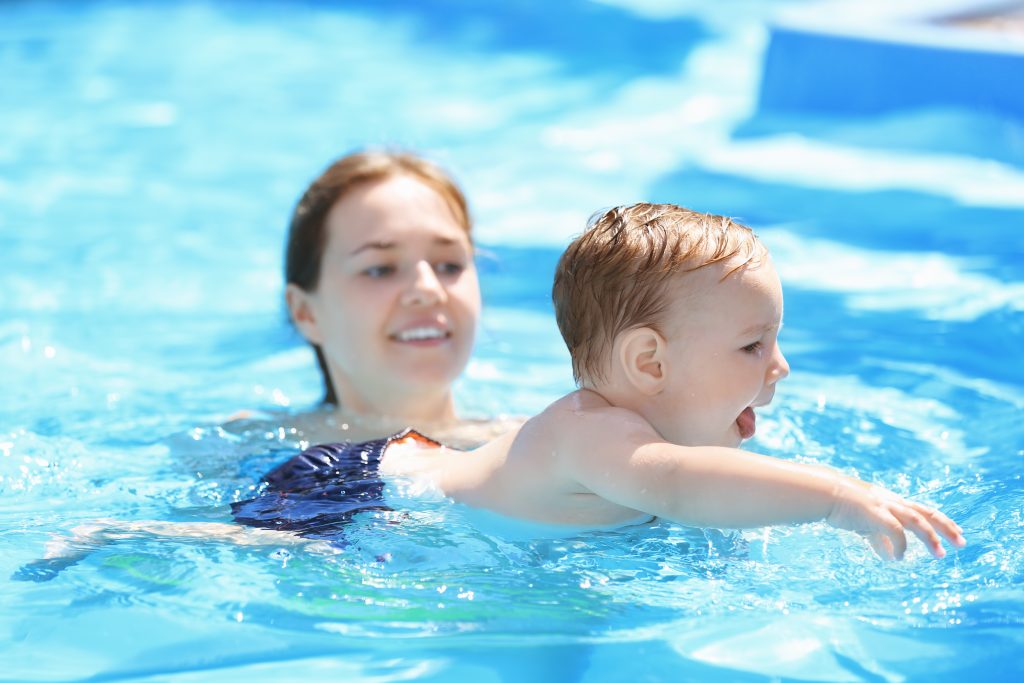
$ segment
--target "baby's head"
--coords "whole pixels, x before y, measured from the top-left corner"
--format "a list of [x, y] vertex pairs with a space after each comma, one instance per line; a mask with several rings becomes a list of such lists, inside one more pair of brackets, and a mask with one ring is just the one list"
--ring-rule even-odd
[[646, 327], [661, 331], [669, 300], [668, 284], [681, 274], [728, 261], [735, 269], [747, 264], [754, 265], [765, 256], [766, 250], [751, 229], [723, 216], [698, 213], [676, 205], [640, 203], [631, 206], [614, 208], [591, 217], [586, 231], [572, 242], [562, 256], [557, 266], [552, 294], [558, 326], [571, 354], [574, 377], [579, 383], [586, 384], [601, 380], [606, 374], [612, 345], [618, 335], [633, 328]]
[[[571, 354], [574, 376], [581, 386], [598, 390], [645, 414], [666, 439], [692, 445], [735, 445], [753, 433], [752, 407], [770, 402], [775, 382], [789, 372], [775, 342], [782, 315], [781, 288], [767, 252], [752, 230], [723, 216], [701, 214], [675, 205], [643, 203], [609, 210], [592, 218], [586, 231], [569, 245], [557, 266], [553, 291], [557, 323]], [[625, 394], [608, 387], [620, 375], [629, 391]], [[688, 426], [679, 423], [682, 412], [695, 421]]]

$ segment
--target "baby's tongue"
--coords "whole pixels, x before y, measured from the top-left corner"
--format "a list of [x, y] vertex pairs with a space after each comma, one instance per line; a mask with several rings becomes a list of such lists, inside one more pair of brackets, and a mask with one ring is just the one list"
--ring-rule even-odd
[[751, 407], [746, 407], [739, 416], [736, 421], [741, 438], [745, 440], [751, 438], [755, 433], [755, 427], [756, 417], [754, 411]]

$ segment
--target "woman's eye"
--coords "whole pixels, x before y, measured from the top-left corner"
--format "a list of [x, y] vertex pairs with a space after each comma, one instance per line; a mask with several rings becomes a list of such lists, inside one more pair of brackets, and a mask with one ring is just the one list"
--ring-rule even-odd
[[761, 341], [759, 340], [743, 347], [742, 348], [743, 351], [750, 354], [755, 354], [760, 352], [763, 346]]
[[466, 267], [460, 263], [454, 262], [443, 262], [435, 265], [435, 272], [442, 275], [457, 275], [463, 272]]
[[391, 265], [378, 265], [367, 268], [363, 272], [364, 274], [372, 278], [383, 278], [393, 274], [397, 269]]

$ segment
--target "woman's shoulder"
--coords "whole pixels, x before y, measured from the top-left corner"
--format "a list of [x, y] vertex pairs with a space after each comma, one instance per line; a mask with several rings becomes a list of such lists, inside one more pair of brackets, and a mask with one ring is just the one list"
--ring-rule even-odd
[[464, 419], [449, 427], [437, 429], [429, 436], [451, 447], [463, 449], [470, 449], [475, 448], [511, 430], [519, 427], [525, 422], [526, 418], [521, 416], [502, 416], [491, 418]]
[[285, 440], [309, 444], [319, 444], [341, 442], [364, 442], [390, 437], [406, 428], [411, 428], [428, 437], [450, 447], [461, 449], [474, 448], [502, 434], [523, 424], [525, 417], [504, 415], [491, 418], [477, 418], [463, 419], [443, 424], [412, 424], [408, 425], [390, 424], [361, 425], [354, 421], [340, 421], [332, 408], [321, 407], [302, 412], [276, 411], [239, 411], [221, 426], [228, 432], [274, 431]]

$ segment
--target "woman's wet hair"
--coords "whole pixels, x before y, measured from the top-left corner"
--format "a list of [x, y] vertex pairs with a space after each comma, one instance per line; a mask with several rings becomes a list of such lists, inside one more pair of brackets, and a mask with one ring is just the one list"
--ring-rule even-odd
[[[319, 283], [322, 262], [328, 241], [327, 216], [334, 205], [356, 187], [402, 175], [414, 178], [435, 190], [450, 208], [456, 220], [472, 242], [472, 224], [465, 196], [453, 179], [442, 169], [433, 163], [408, 152], [380, 151], [358, 151], [338, 159], [311, 183], [300, 199], [292, 215], [288, 234], [285, 261], [285, 275], [286, 283], [295, 285], [307, 292], [315, 291]], [[313, 344], [325, 387], [324, 404], [338, 404], [337, 396], [322, 349], [317, 344]]]

